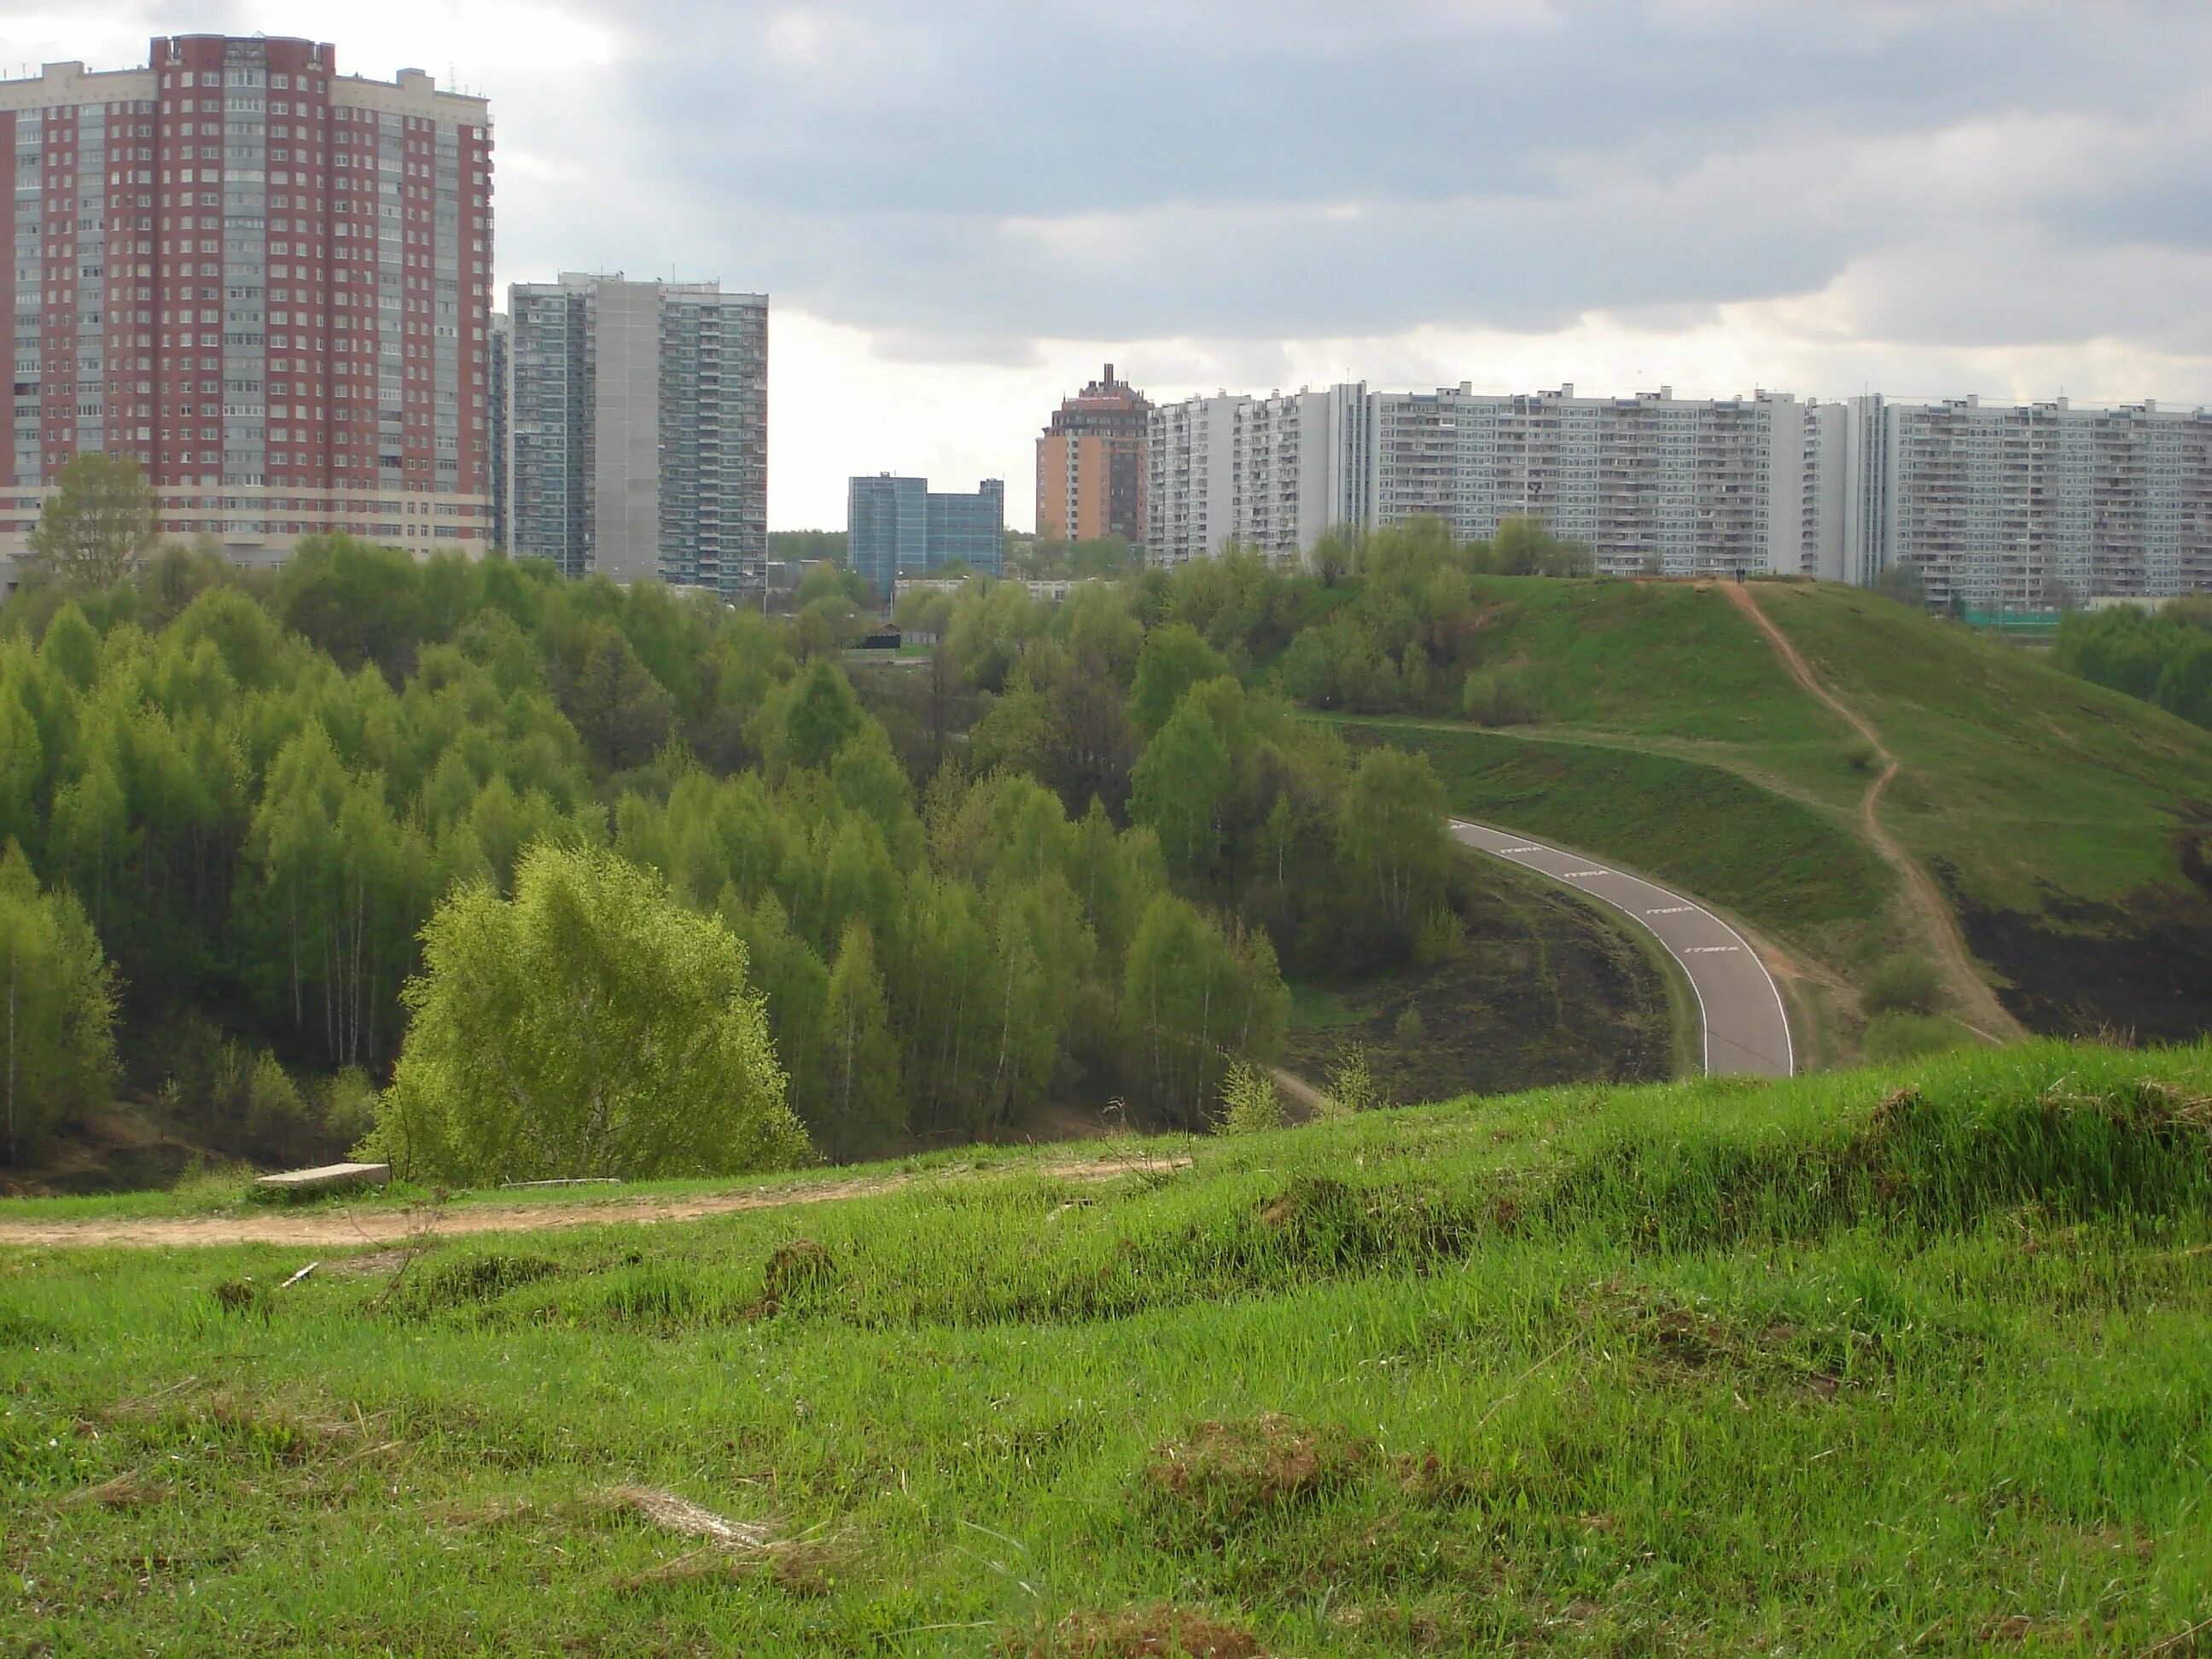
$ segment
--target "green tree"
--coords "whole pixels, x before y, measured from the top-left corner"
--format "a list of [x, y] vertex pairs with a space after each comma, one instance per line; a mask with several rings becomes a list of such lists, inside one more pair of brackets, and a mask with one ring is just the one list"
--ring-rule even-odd
[[883, 981], [877, 969], [872, 936], [866, 923], [855, 919], [846, 927], [827, 984], [823, 1015], [826, 1056], [829, 1070], [826, 1116], [817, 1127], [825, 1150], [833, 1159], [849, 1159], [863, 1152], [884, 1148], [904, 1127], [898, 1050], [890, 1030]]
[[1178, 623], [1154, 629], [1146, 635], [1139, 654], [1128, 708], [1130, 720], [1148, 738], [1163, 729], [1191, 686], [1230, 673], [1227, 661], [1191, 625]]
[[8, 1163], [15, 1164], [52, 1124], [101, 1103], [112, 1085], [117, 1069], [112, 1033], [118, 1000], [113, 973], [82, 908], [65, 890], [43, 894], [21, 850], [9, 841], [0, 853], [0, 1121]]
[[28, 538], [31, 567], [39, 575], [64, 585], [89, 589], [109, 589], [137, 573], [160, 538], [156, 498], [137, 459], [88, 452], [64, 464], [57, 478], [58, 489], [47, 500]]
[[580, 670], [562, 699], [563, 706], [594, 763], [608, 772], [621, 771], [649, 762], [668, 739], [673, 727], [674, 700], [646, 668], [620, 630], [609, 628], [599, 634], [587, 650]]
[[1346, 788], [1340, 805], [1337, 827], [1340, 848], [1376, 915], [1389, 930], [1404, 939], [1438, 899], [1447, 865], [1446, 794], [1426, 756], [1382, 747], [1368, 751]]
[[839, 750], [869, 720], [842, 671], [830, 660], [816, 659], [764, 704], [755, 723], [756, 738], [775, 778], [788, 767], [827, 769]]
[[1324, 588], [1333, 587], [1355, 570], [1359, 562], [1358, 532], [1348, 526], [1336, 526], [1323, 532], [1309, 552], [1308, 563]]
[[1235, 779], [1231, 747], [1203, 696], [1186, 696], [1139, 759], [1133, 771], [1132, 817], [1153, 830], [1172, 869], [1194, 880], [1210, 877], [1220, 850], [1223, 812]]
[[720, 922], [681, 908], [660, 877], [603, 849], [538, 845], [521, 860], [511, 902], [482, 882], [457, 890], [439, 908], [424, 930], [425, 970], [404, 992], [413, 1018], [371, 1143], [411, 1177], [460, 1182], [604, 1174], [632, 1178], [731, 1173], [791, 1166], [810, 1156], [804, 1131], [789, 1109], [761, 1000], [748, 988], [746, 950]]
[[1121, 1010], [1125, 1064], [1132, 1090], [1181, 1127], [1201, 1128], [1231, 1061], [1239, 1056], [1270, 1060], [1279, 1047], [1290, 999], [1265, 933], [1253, 933], [1240, 945], [1194, 906], [1171, 895], [1160, 894], [1151, 901], [1127, 953]]

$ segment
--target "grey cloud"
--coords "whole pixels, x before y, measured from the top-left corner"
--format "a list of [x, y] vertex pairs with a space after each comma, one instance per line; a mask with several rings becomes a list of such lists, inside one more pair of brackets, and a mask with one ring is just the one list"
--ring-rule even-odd
[[[1949, 243], [1982, 240], [2203, 246], [2212, 228], [2212, 194], [2193, 118], [2212, 76], [2212, 9], [1929, 1], [1927, 4], [1425, 3], [1011, 6], [988, 0], [732, 6], [696, 1], [621, 13], [633, 44], [603, 123], [568, 141], [619, 143], [633, 171], [627, 194], [587, 203], [594, 247], [620, 234], [652, 257], [774, 291], [787, 304], [885, 332], [896, 355], [1025, 363], [1041, 338], [1367, 335], [1431, 325], [1542, 331], [1597, 309], [1686, 325], [1724, 302], [1808, 293], [1897, 258], [1881, 313], [1917, 333], [1953, 314], [1941, 303], [1916, 307], [1909, 272]], [[2127, 329], [2160, 307], [2135, 283], [2114, 317], [2111, 283], [2023, 284], [2005, 326], [2025, 337], [2074, 338]], [[2096, 148], [2100, 167], [2078, 178], [1972, 152], [1977, 131]], [[540, 262], [574, 210], [537, 215], [507, 198], [508, 231]], [[502, 137], [557, 149], [526, 98], [508, 106]]]

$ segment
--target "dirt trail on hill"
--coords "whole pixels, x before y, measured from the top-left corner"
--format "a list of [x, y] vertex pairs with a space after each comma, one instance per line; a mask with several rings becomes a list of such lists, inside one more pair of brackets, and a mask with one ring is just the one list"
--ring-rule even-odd
[[[314, 1248], [427, 1243], [443, 1237], [593, 1225], [675, 1222], [733, 1212], [796, 1206], [930, 1187], [945, 1179], [943, 1173], [833, 1181], [797, 1188], [661, 1199], [643, 1196], [577, 1202], [277, 1210], [240, 1215], [0, 1224], [0, 1245], [140, 1248], [264, 1243]], [[1178, 1169], [1191, 1162], [1185, 1158], [1113, 1158], [1040, 1164], [985, 1175], [983, 1180], [1030, 1174], [1075, 1182], [1101, 1181], [1133, 1171]]]
[[1965, 1010], [1960, 1022], [1992, 1043], [2025, 1036], [2024, 1029], [2002, 1006], [1969, 952], [1951, 908], [1924, 868], [1883, 826], [1877, 811], [1881, 798], [1900, 769], [1900, 763], [1887, 746], [1875, 726], [1826, 686], [1791, 641], [1766, 614], [1746, 586], [1721, 583], [1719, 588], [1753, 621], [1794, 679], [1860, 734], [1880, 758], [1881, 769], [1861, 800], [1860, 813], [1864, 831], [1880, 855], [1898, 872], [1911, 905], [1920, 915], [1945, 964]]

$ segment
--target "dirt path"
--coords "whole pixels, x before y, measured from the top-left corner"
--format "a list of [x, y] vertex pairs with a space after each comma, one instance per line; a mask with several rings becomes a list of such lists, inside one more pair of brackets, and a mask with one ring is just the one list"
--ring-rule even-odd
[[1281, 1067], [1269, 1067], [1270, 1074], [1288, 1103], [1310, 1116], [1319, 1116], [1327, 1109], [1328, 1100], [1323, 1092], [1297, 1074]]
[[1720, 590], [1747, 614], [1772, 647], [1790, 677], [1860, 734], [1879, 757], [1881, 768], [1862, 799], [1860, 814], [1864, 832], [1881, 856], [1898, 872], [1911, 906], [1942, 961], [1961, 1010], [1960, 1022], [1992, 1043], [2024, 1036], [2024, 1030], [2002, 1006], [1971, 956], [1950, 907], [1925, 869], [1884, 827], [1877, 810], [1881, 797], [1901, 768], [1870, 720], [1836, 695], [1815, 672], [1795, 645], [1764, 611], [1746, 586], [1722, 582]]
[[[471, 1234], [518, 1232], [579, 1226], [678, 1221], [734, 1212], [796, 1206], [900, 1191], [943, 1180], [940, 1174], [830, 1181], [780, 1190], [734, 1192], [684, 1198], [621, 1198], [573, 1202], [489, 1205], [330, 1207], [202, 1217], [149, 1218], [43, 1223], [0, 1223], [0, 1245], [140, 1248], [260, 1243], [325, 1248], [419, 1243]], [[1100, 1181], [1135, 1170], [1184, 1168], [1189, 1158], [1115, 1158], [1039, 1164], [1005, 1170], [1004, 1176], [1032, 1173], [1065, 1181]]]

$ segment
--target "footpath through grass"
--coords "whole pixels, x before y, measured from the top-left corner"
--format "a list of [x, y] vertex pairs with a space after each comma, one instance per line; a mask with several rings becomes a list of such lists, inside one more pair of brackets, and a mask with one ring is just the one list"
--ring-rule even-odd
[[0, 1252], [0, 1553], [12, 1595], [0, 1651], [197, 1654], [575, 1652], [1252, 1654], [2143, 1651], [2212, 1611], [2211, 1047], [2136, 1054], [2048, 1042], [1949, 1057], [1909, 1073], [1550, 1091], [1200, 1145], [1194, 1163], [1079, 1186], [1031, 1173], [949, 1177], [872, 1199], [681, 1224], [440, 1242], [340, 1260], [288, 1286], [305, 1253], [264, 1249]]

